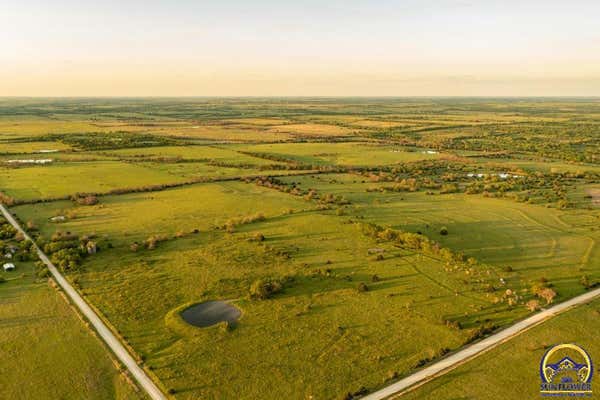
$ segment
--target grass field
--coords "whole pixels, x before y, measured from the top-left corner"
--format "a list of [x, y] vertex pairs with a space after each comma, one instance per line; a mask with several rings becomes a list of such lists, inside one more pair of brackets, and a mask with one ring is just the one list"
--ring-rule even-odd
[[[596, 301], [567, 312], [531, 330], [491, 351], [436, 379], [416, 390], [401, 397], [403, 399], [481, 399], [534, 398], [539, 396], [539, 362], [549, 346], [562, 343], [576, 343], [581, 346], [591, 355], [600, 353], [600, 344], [595, 338], [594, 332], [600, 328], [600, 320], [598, 316], [600, 308], [600, 301]], [[594, 389], [600, 384], [600, 378], [595, 373], [591, 384]]]
[[[527, 304], [563, 301], [600, 283], [600, 208], [598, 204], [600, 103], [582, 100], [386, 99], [171, 99], [1, 100], [0, 138], [2, 161], [17, 158], [52, 158], [50, 165], [0, 165], [0, 200], [6, 202], [88, 301], [105, 317], [174, 399], [352, 399], [412, 372], [454, 350], [532, 313]], [[204, 300], [229, 300], [243, 311], [238, 324], [196, 328], [181, 320], [180, 311]], [[98, 398], [128, 398], [128, 391], [105, 371]], [[36, 333], [20, 324], [10, 332], [27, 342]], [[31, 302], [37, 304], [48, 287], [31, 283]], [[440, 386], [428, 391], [459, 398], [458, 387]], [[44, 376], [36, 372], [22, 372], [41, 388], [49, 386]], [[66, 384], [60, 390], [87, 393], [75, 384]], [[38, 359], [44, 352], [28, 354], [23, 344], [23, 359]], [[48, 146], [61, 152], [37, 155]], [[83, 191], [97, 196], [69, 198]], [[0, 284], [0, 297], [11, 284]], [[467, 395], [476, 398], [482, 393], [475, 390]], [[267, 292], [256, 296], [257, 286]], [[28, 314], [20, 308], [10, 312]]]
[[383, 146], [370, 143], [358, 142], [359, 143], [347, 142], [345, 143], [301, 143], [292, 145], [288, 144], [265, 144], [250, 146], [241, 146], [237, 148], [247, 152], [271, 155], [282, 158], [308, 164], [321, 165], [366, 166], [387, 165], [424, 160], [438, 159], [441, 155], [436, 152], [430, 154], [424, 149], [415, 150], [397, 146]]
[[17, 263], [17, 271], [0, 273], [7, 281], [0, 284], [0, 348], [2, 372], [0, 376], [0, 384], [3, 398], [18, 399], [109, 399], [131, 400], [144, 398], [142, 394], [138, 394], [128, 382], [120, 375], [103, 344], [90, 331], [56, 290], [52, 289], [44, 280], [36, 281], [32, 263]]
[[164, 171], [133, 164], [115, 161], [98, 161], [96, 162], [82, 162], [60, 163], [30, 167], [23, 167], [7, 169], [0, 169], [0, 176], [7, 194], [18, 199], [27, 200], [63, 197], [77, 193], [100, 192], [107, 192], [113, 189], [161, 184], [185, 180], [182, 176], [173, 175]]
[[70, 149], [70, 146], [64, 144], [59, 142], [41, 142], [30, 141], [26, 142], [22, 142], [2, 143], [2, 153], [9, 154], [34, 153], [46, 153], [50, 154], [49, 157], [54, 156], [51, 153], [58, 151], [62, 151]]

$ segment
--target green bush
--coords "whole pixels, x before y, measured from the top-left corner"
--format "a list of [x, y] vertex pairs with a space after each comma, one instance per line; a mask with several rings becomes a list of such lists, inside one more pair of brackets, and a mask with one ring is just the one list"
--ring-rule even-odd
[[357, 285], [357, 291], [360, 292], [366, 292], [370, 289], [369, 288], [366, 283], [362, 282]]
[[251, 299], [260, 300], [264, 300], [270, 298], [277, 293], [283, 290], [284, 286], [282, 280], [276, 279], [267, 278], [265, 279], [258, 279], [254, 281], [251, 285], [249, 290], [249, 294]]

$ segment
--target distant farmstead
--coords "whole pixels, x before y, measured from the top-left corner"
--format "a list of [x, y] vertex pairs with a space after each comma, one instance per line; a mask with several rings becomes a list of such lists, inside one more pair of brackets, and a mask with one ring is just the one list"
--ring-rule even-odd
[[3, 266], [4, 271], [13, 271], [15, 269], [15, 265], [12, 263], [5, 263]]

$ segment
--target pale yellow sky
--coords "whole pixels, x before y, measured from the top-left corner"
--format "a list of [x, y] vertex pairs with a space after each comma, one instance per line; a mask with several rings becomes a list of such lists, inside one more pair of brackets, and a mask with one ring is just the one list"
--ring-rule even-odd
[[322, 1], [306, 0], [301, 2], [224, 0], [218, 3], [206, 1], [146, 1], [130, 0], [98, 2], [74, 1], [10, 0], [0, 15], [0, 35], [3, 45], [0, 54], [0, 96], [264, 96], [275, 95], [406, 96], [600, 96], [600, 31], [597, 20], [600, 10], [599, 1], [482, 1], [472, 2], [456, 0], [407, 1]]

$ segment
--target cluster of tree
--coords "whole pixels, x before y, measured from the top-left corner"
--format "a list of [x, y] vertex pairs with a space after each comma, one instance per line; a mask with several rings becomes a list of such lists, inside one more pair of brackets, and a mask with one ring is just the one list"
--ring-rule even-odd
[[254, 180], [248, 178], [245, 180], [247, 183], [254, 182], [256, 185], [266, 187], [277, 190], [281, 192], [303, 197], [306, 201], [317, 201], [321, 204], [326, 205], [331, 204], [346, 205], [351, 203], [344, 196], [328, 193], [323, 195], [318, 193], [316, 189], [309, 188], [305, 189], [301, 188], [298, 183], [294, 182], [287, 183], [275, 177], [269, 176], [255, 178]]
[[31, 241], [21, 240], [10, 240], [13, 238], [6, 238], [9, 240], [0, 240], [0, 256], [7, 254], [11, 254], [13, 260], [18, 261], [26, 261], [33, 260], [37, 258], [35, 247]]
[[0, 191], [0, 203], [9, 206], [11, 206], [16, 204], [16, 199]]
[[46, 140], [60, 141], [75, 147], [87, 150], [101, 150], [125, 148], [147, 147], [173, 145], [179, 142], [173, 138], [149, 134], [135, 133], [120, 131], [115, 132], [87, 132], [84, 134], [53, 134], [45, 136], [41, 139]]
[[80, 237], [70, 232], [65, 232], [57, 231], [52, 236], [49, 242], [42, 245], [42, 247], [45, 253], [50, 255], [51, 262], [63, 271], [71, 271], [79, 268], [84, 258], [91, 254], [95, 254], [100, 248], [94, 239], [96, 235], [85, 235]]
[[373, 223], [367, 223], [357, 222], [363, 233], [368, 236], [376, 239], [393, 242], [402, 247], [418, 251], [439, 257], [446, 261], [457, 262], [461, 263], [466, 261], [464, 254], [458, 252], [454, 252], [450, 249], [441, 247], [438, 243], [421, 234], [413, 233], [390, 228], [385, 228]]
[[0, 239], [10, 239], [14, 238], [17, 232], [17, 231], [9, 222], [2, 218], [0, 221]]
[[557, 293], [552, 289], [550, 285], [544, 277], [540, 281], [533, 283], [531, 287], [530, 292], [539, 298], [545, 300], [546, 304], [551, 304], [554, 300], [557, 295]]
[[262, 164], [242, 163], [224, 162], [226, 161], [209, 160], [207, 163], [212, 166], [228, 168], [258, 169], [261, 170], [313, 170], [312, 166], [307, 166], [303, 164], [293, 163]]
[[[520, 123], [479, 126], [471, 126], [463, 130], [463, 135], [459, 136], [443, 135], [429, 135], [416, 138], [415, 144], [441, 150], [445, 149], [458, 150], [484, 151], [490, 153], [506, 152], [515, 153], [515, 152], [533, 154], [537, 156], [579, 162], [597, 163], [600, 152], [600, 147], [597, 140], [597, 125], [592, 123], [576, 122], [568, 122], [560, 123], [555, 121], [551, 123], [541, 122], [531, 123]], [[547, 140], [550, 136], [554, 140]]]

